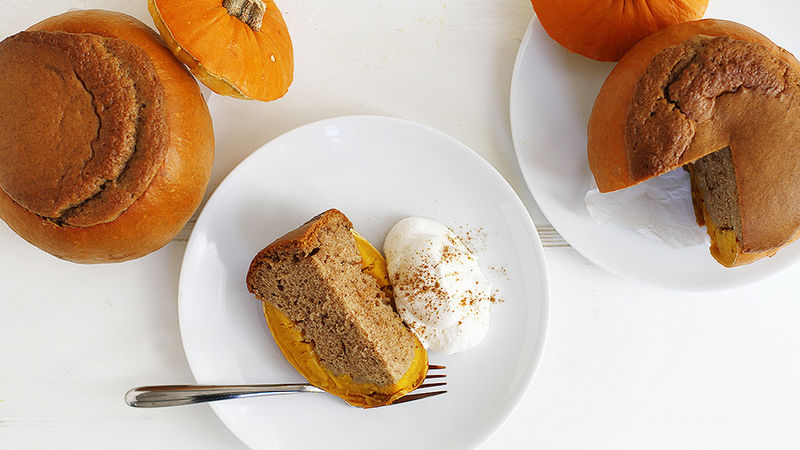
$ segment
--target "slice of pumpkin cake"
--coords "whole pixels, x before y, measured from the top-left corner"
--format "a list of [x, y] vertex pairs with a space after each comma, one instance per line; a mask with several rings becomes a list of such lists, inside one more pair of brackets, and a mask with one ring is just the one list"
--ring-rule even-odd
[[368, 407], [386, 405], [419, 386], [426, 376], [427, 356], [417, 338], [409, 331], [393, 308], [391, 300], [380, 288], [376, 278], [364, 272], [362, 260], [374, 265], [374, 255], [363, 259], [349, 220], [339, 211], [332, 209], [319, 215], [270, 244], [256, 255], [247, 274], [247, 289], [263, 302], [268, 325], [277, 344], [287, 359], [310, 383], [344, 399], [355, 406]]

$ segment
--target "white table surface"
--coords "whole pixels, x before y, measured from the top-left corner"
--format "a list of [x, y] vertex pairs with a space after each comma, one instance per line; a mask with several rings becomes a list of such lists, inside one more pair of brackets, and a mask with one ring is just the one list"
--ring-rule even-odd
[[[546, 248], [552, 288], [550, 327], [545, 353], [532, 386], [511, 418], [482, 448], [609, 449], [740, 448], [800, 448], [800, 296], [797, 288], [800, 266], [759, 284], [728, 292], [688, 294], [653, 289], [607, 274], [568, 247]], [[83, 266], [60, 261], [29, 245], [0, 222], [0, 448], [244, 448], [205, 405], [151, 410], [127, 408], [121, 397], [135, 385], [193, 382], [182, 348], [177, 321], [177, 282], [188, 229], [164, 248], [139, 260], [115, 265]], [[527, 0], [409, 0], [401, 3], [385, 0], [279, 0], [295, 46], [295, 80], [286, 98], [267, 104], [211, 96], [209, 104], [214, 121], [217, 153], [209, 193], [240, 160], [265, 142], [297, 126], [320, 119], [348, 114], [383, 114], [412, 120], [442, 130], [473, 148], [502, 173], [521, 196], [537, 225], [548, 225], [523, 182], [513, 152], [509, 129], [508, 96], [512, 69], [518, 46], [533, 12]], [[0, 0], [0, 36], [10, 35], [44, 18], [72, 8], [100, 7], [129, 13], [152, 25], [144, 0]], [[707, 16], [724, 15], [725, 1], [713, 0]], [[749, 19], [757, 24], [771, 13], [766, 5]], [[766, 34], [797, 33], [795, 28]]]

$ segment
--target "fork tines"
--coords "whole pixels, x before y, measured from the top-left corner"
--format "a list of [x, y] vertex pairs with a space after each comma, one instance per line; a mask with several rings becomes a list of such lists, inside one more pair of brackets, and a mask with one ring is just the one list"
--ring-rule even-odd
[[[395, 401], [391, 404], [398, 404], [422, 399], [446, 393], [448, 391], [443, 390], [424, 392], [417, 393], [419, 389], [443, 386], [447, 385], [445, 380], [440, 382], [425, 383], [420, 386], [411, 394], [406, 395]], [[447, 374], [428, 374], [425, 379], [426, 380], [436, 378], [445, 378]], [[444, 370], [446, 366], [438, 365], [429, 365], [428, 370]]]

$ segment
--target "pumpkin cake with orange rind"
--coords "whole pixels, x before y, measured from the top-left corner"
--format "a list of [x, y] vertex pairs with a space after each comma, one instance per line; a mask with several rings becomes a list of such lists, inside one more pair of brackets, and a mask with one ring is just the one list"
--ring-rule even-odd
[[719, 263], [727, 267], [740, 266], [774, 254], [800, 235], [800, 63], [791, 54], [752, 29], [734, 22], [708, 19], [674, 25], [644, 39], [630, 50], [608, 76], [595, 102], [588, 126], [588, 161], [600, 191], [608, 192], [628, 187], [682, 166], [690, 171], [693, 202], [698, 222], [706, 225], [711, 241], [710, 252]]
[[343, 399], [354, 406], [371, 407], [387, 405], [418, 387], [427, 374], [427, 354], [419, 341], [408, 329], [394, 310], [391, 299], [381, 288], [387, 289], [389, 281], [385, 277], [385, 261], [374, 248], [352, 231], [352, 224], [341, 212], [332, 209], [321, 214], [272, 243], [256, 255], [247, 274], [247, 288], [261, 301], [270, 331], [287, 360], [312, 384]]

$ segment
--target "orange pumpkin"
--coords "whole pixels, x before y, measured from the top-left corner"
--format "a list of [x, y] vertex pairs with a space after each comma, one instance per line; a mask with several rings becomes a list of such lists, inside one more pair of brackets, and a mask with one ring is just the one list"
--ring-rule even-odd
[[280, 12], [272, 0], [148, 0], [148, 9], [162, 37], [175, 56], [190, 68], [191, 72], [204, 84], [219, 94], [238, 98], [268, 101], [282, 97], [287, 91], [293, 76], [293, 55], [291, 41], [288, 30]]
[[[62, 259], [82, 263], [110, 263], [138, 258], [164, 246], [181, 230], [200, 204], [208, 183], [214, 158], [214, 137], [211, 117], [195, 80], [164, 46], [156, 33], [137, 19], [121, 13], [101, 10], [79, 10], [45, 19], [29, 28], [33, 32], [60, 32], [95, 35], [127, 41], [145, 52], [152, 63], [164, 94], [163, 109], [169, 135], [167, 151], [161, 167], [144, 192], [120, 215], [114, 220], [89, 226], [56, 225], [53, 220], [45, 218], [26, 209], [0, 188], [0, 216], [17, 234], [38, 247]], [[48, 122], [42, 117], [40, 128], [48, 133], [59, 129], [55, 138], [74, 143], [75, 138], [61, 131], [68, 128], [62, 125], [48, 129]], [[54, 103], [51, 108], [61, 112], [61, 122], [65, 121], [64, 109], [81, 112], [76, 106], [74, 110]], [[93, 55], [84, 54], [84, 64], [91, 64]], [[48, 98], [45, 93], [28, 92], [27, 95]], [[3, 92], [3, 101], [10, 102], [8, 92]], [[128, 139], [126, 134], [113, 134], [121, 139]], [[79, 158], [80, 154], [70, 149], [69, 154]], [[100, 147], [97, 154], [109, 154]], [[8, 138], [7, 128], [1, 131]], [[24, 88], [18, 96], [26, 95]]]
[[701, 18], [705, 12], [709, 0], [531, 0], [538, 19], [549, 36], [570, 51], [601, 61], [617, 61], [635, 44], [643, 38], [667, 26]]

